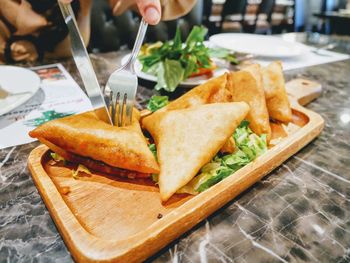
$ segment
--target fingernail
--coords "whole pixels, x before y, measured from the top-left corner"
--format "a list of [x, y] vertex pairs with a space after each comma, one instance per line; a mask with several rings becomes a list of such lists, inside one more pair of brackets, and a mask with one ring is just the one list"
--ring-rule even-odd
[[159, 22], [160, 18], [160, 14], [156, 8], [152, 7], [148, 7], [145, 11], [145, 19], [149, 22], [147, 23], [154, 24], [155, 24]]

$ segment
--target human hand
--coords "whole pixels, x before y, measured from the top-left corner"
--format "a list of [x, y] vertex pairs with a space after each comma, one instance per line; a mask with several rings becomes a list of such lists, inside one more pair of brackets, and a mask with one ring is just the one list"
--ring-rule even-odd
[[[160, 0], [109, 0], [111, 6], [113, 10], [113, 13], [118, 15], [124, 12], [125, 10], [130, 8], [136, 5], [140, 13], [144, 19], [147, 23], [153, 25], [158, 24], [161, 18], [161, 7]], [[72, 2], [72, 0], [58, 0], [62, 3], [67, 4]]]
[[147, 23], [153, 25], [158, 24], [161, 18], [161, 7], [160, 0], [109, 0], [114, 14], [119, 14], [125, 11], [125, 10], [136, 6], [139, 11], [141, 15]]

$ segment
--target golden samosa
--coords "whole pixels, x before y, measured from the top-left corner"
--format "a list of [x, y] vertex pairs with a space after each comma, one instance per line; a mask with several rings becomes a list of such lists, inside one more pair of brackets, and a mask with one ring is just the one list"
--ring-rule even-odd
[[[171, 102], [165, 107], [158, 111], [165, 111], [183, 109], [189, 108], [195, 106], [213, 103], [217, 103], [232, 102], [232, 96], [227, 87], [228, 83], [229, 73], [226, 73], [218, 77], [212, 79], [194, 88], [183, 95], [177, 99]], [[222, 147], [221, 152], [224, 153], [233, 153], [235, 149], [235, 143], [232, 137], [230, 137], [226, 144]]]
[[228, 78], [229, 73], [226, 73], [218, 77], [212, 79], [194, 88], [183, 95], [177, 99], [169, 103], [168, 105], [158, 111], [165, 111], [183, 109], [195, 106], [212, 103], [216, 103], [231, 102], [231, 93], [227, 90]]
[[[59, 151], [58, 154], [64, 154], [64, 158], [68, 157], [70, 161], [80, 160], [89, 168], [94, 169], [95, 167], [104, 168], [102, 172], [115, 171], [113, 168], [120, 168], [145, 174], [158, 173], [159, 167], [152, 153], [149, 149], [145, 138], [141, 130], [137, 114], [133, 114], [133, 118], [132, 125], [125, 127], [118, 127], [112, 126], [98, 119], [93, 112], [88, 112], [81, 114], [67, 117], [51, 121], [44, 124], [29, 133], [30, 136], [38, 139], [54, 151]], [[92, 162], [93, 161], [103, 162], [103, 165]], [[89, 162], [84, 159], [89, 159]]]
[[257, 63], [248, 67], [243, 70], [236, 72], [232, 72], [230, 75], [230, 82], [229, 89], [232, 95], [232, 101], [238, 102], [243, 101], [247, 103], [250, 107], [250, 110], [246, 118], [250, 123], [250, 127], [254, 133], [260, 135], [265, 134], [267, 137], [267, 141], [269, 141], [271, 137], [271, 129], [269, 121], [269, 116], [267, 108], [262, 80], [262, 76], [260, 71], [260, 67]]
[[292, 113], [290, 104], [288, 96], [286, 91], [282, 65], [280, 61], [276, 61], [271, 63], [266, 67], [262, 69], [263, 80], [266, 102], [269, 114], [271, 118], [282, 122], [287, 123], [292, 120]]
[[159, 184], [161, 199], [164, 201], [168, 200], [176, 191], [185, 185], [198, 173], [202, 166], [209, 162], [215, 156], [247, 114], [249, 110], [249, 106], [243, 102], [237, 103], [219, 103], [202, 105], [185, 109], [160, 112], [157, 112], [147, 117], [143, 120], [143, 125], [150, 133], [155, 141], [157, 149], [157, 155], [160, 167]]

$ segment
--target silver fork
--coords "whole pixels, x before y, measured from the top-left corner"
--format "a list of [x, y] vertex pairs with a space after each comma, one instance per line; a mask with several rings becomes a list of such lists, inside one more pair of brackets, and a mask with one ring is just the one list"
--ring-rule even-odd
[[148, 24], [142, 18], [139, 28], [135, 43], [131, 54], [126, 64], [112, 73], [109, 78], [106, 85], [105, 90], [110, 90], [108, 107], [112, 118], [113, 125], [118, 126], [126, 126], [131, 124], [132, 118], [133, 107], [135, 99], [138, 83], [137, 75], [135, 73], [134, 67], [134, 63], [140, 50], [142, 44], [146, 33]]

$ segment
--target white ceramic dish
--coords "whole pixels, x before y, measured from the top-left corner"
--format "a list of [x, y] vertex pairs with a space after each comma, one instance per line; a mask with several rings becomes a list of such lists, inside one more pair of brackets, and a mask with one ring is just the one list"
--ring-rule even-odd
[[0, 100], [0, 116], [11, 111], [12, 110], [28, 101], [38, 90], [40, 87], [40, 77], [34, 72], [28, 69], [12, 66], [0, 66], [0, 87], [8, 93], [10, 94], [6, 97]]
[[307, 49], [303, 44], [294, 42], [289, 42], [281, 38], [272, 36], [238, 33], [223, 33], [221, 34], [217, 34], [210, 37], [210, 42], [216, 46], [228, 49], [236, 52], [245, 53], [251, 54], [264, 57], [281, 58], [286, 58], [295, 57], [303, 54]]

